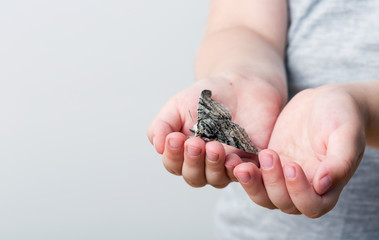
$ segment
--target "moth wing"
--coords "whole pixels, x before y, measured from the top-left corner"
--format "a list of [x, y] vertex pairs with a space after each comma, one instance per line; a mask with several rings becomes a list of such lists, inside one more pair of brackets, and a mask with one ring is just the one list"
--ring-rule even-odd
[[210, 118], [216, 120], [223, 119], [227, 119], [231, 120], [232, 118], [230, 113], [228, 109], [221, 104], [215, 101], [211, 98], [212, 94], [210, 90], [203, 90], [199, 99], [198, 110], [198, 121], [200, 121], [203, 119]]
[[213, 93], [209, 90], [203, 90], [199, 99], [198, 110], [198, 124], [203, 121], [210, 121], [217, 124], [218, 128], [212, 128], [213, 130], [214, 139], [220, 142], [237, 148], [251, 153], [257, 154], [259, 151], [253, 144], [249, 138], [246, 132], [242, 127], [237, 124], [232, 122], [231, 119], [232, 119], [231, 114], [228, 109], [221, 104], [215, 101], [211, 97]]
[[212, 101], [212, 105], [214, 110], [215, 109], [217, 114], [215, 114], [215, 118], [216, 117], [220, 119], [226, 119], [231, 120], [232, 118], [230, 111], [225, 107], [221, 104], [211, 99]]
[[[234, 124], [233, 128], [236, 130], [233, 132], [237, 134], [230, 134], [233, 136], [237, 138], [238, 139], [237, 148], [241, 149], [247, 152], [253, 153], [254, 154], [258, 154], [259, 151], [257, 147], [253, 144], [244, 128], [243, 128], [237, 124], [232, 122], [233, 126]], [[237, 135], [238, 137], [234, 136]]]
[[242, 127], [235, 123], [226, 120], [222, 123], [222, 127], [220, 129], [216, 134], [216, 136], [215, 140], [216, 140], [223, 143], [254, 154], [258, 154], [259, 150], [258, 149], [251, 141], [246, 132]]

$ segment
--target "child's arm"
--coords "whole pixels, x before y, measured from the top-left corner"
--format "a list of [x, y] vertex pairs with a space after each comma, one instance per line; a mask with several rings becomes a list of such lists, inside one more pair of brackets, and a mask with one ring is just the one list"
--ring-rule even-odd
[[[204, 40], [199, 49], [196, 62], [196, 69], [197, 81], [190, 87], [180, 92], [168, 101], [152, 122], [148, 131], [149, 140], [154, 144], [156, 151], [162, 155], [164, 165], [169, 172], [181, 176], [192, 186], [199, 187], [208, 183], [216, 187], [224, 187], [234, 178], [232, 171], [241, 161], [234, 153], [246, 158], [244, 153], [226, 147], [215, 141], [206, 144], [201, 138], [187, 138], [193, 125], [188, 111], [190, 110], [196, 122], [196, 112], [199, 95], [204, 88], [212, 90], [214, 99], [220, 102], [230, 110], [234, 121], [244, 127], [254, 144], [261, 149], [266, 148], [276, 119], [287, 98], [286, 80], [283, 59], [287, 26], [287, 9], [285, 0], [261, 0], [257, 1], [241, 0], [236, 1], [226, 0], [216, 0], [211, 1], [208, 25]], [[225, 174], [225, 165], [228, 170]], [[253, 157], [248, 155], [249, 160]]]
[[208, 24], [203, 42], [198, 51], [196, 62], [196, 75], [198, 80], [211, 77], [227, 76], [233, 78], [251, 78], [249, 77], [261, 78], [270, 83], [277, 90], [280, 95], [282, 103], [285, 104], [287, 97], [286, 77], [283, 62], [285, 49], [287, 29], [287, 8], [286, 1], [282, 0], [251, 1], [247, 0], [229, 1], [231, 0], [212, 0], [210, 6], [210, 11]]
[[367, 145], [372, 147], [379, 148], [379, 81], [372, 81], [368, 82], [360, 82], [345, 84], [343, 87], [359, 102], [360, 108], [363, 112], [365, 123], [365, 129], [366, 141]]

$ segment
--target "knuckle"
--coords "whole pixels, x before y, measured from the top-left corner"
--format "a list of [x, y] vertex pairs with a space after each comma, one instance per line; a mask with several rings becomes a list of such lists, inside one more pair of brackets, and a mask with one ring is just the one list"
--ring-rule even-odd
[[225, 182], [221, 183], [217, 183], [209, 184], [215, 188], [220, 189], [224, 188], [229, 185], [229, 182]]
[[283, 208], [279, 209], [283, 212], [287, 214], [296, 215], [297, 215], [301, 214], [299, 210], [293, 205], [288, 207]]
[[206, 184], [206, 182], [201, 180], [198, 180], [194, 181], [184, 177], [184, 179], [188, 185], [192, 186], [190, 187], [199, 188], [204, 187]]
[[303, 214], [309, 218], [314, 219], [321, 217], [323, 215], [325, 215], [320, 211], [313, 211], [310, 213], [305, 213]]
[[223, 168], [222, 162], [220, 161], [215, 160], [217, 161], [210, 161], [207, 155], [206, 163], [207, 167], [211, 168], [216, 169], [220, 168], [221, 165]]
[[202, 156], [193, 157], [185, 156], [184, 159], [184, 164], [188, 166], [189, 167], [196, 168], [200, 168], [198, 167], [204, 168], [204, 157]]
[[170, 173], [174, 175], [180, 176], [182, 175], [182, 171], [181, 167], [177, 166], [174, 165], [169, 163], [169, 162], [164, 160], [163, 163], [164, 166], [166, 170]]
[[206, 177], [206, 181], [212, 186], [216, 188], [222, 188], [226, 187], [229, 183], [230, 181], [225, 172], [208, 172], [207, 170]]
[[279, 178], [276, 177], [272, 178], [267, 178], [267, 176], [264, 180], [264, 183], [267, 188], [276, 187], [281, 184], [282, 184]]
[[181, 176], [181, 172], [180, 171], [176, 171], [172, 169], [166, 167], [166, 170], [170, 173], [177, 176]]
[[272, 205], [267, 205], [269, 206], [262, 206], [265, 207], [268, 209], [273, 210], [278, 209], [278, 208]]
[[253, 196], [249, 195], [250, 199], [255, 203], [260, 206], [271, 210], [278, 209], [272, 202], [266, 199], [262, 198], [258, 196]]
[[233, 182], [238, 182], [238, 179], [236, 177], [232, 176], [231, 178], [230, 176], [230, 181]]
[[313, 219], [319, 218], [320, 217], [327, 213], [323, 207], [318, 207], [320, 208], [312, 208], [311, 211], [307, 212], [302, 213], [307, 217]]

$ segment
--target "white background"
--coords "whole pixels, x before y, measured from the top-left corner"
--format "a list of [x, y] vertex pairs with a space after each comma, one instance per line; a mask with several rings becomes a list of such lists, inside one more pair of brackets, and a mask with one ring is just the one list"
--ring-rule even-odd
[[0, 6], [0, 239], [167, 239], [212, 239], [213, 208], [220, 191], [207, 187], [198, 190], [187, 186], [182, 178], [171, 175], [165, 171], [161, 163], [161, 158], [153, 149], [146, 137], [146, 130], [153, 117], [170, 96], [192, 83], [194, 79], [193, 66], [195, 51], [201, 40], [207, 13], [208, 1], [200, 0], [183, 1], [171, 0], [154, 1], [140, 0], [113, 1], [79, 0], [38, 0], [26, 1], [1, 1]]

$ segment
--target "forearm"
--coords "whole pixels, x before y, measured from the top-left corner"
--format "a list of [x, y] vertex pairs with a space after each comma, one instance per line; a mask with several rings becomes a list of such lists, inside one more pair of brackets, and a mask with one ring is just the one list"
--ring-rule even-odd
[[256, 33], [243, 27], [238, 27], [219, 31], [206, 36], [198, 51], [196, 62], [196, 73], [197, 79], [222, 76], [233, 74], [246, 78], [253, 77], [266, 80], [278, 90], [284, 104], [286, 102], [287, 96], [286, 77], [283, 58], [283, 52], [279, 52], [279, 50]]
[[363, 119], [362, 119], [365, 123], [366, 144], [375, 148], [379, 148], [379, 81], [371, 81], [367, 82], [361, 82], [349, 83], [345, 85], [349, 93], [356, 99], [362, 113]]
[[287, 8], [285, 0], [239, 0], [235, 1], [225, 0], [212, 0], [210, 6], [210, 10], [208, 24], [204, 39], [198, 50], [196, 61], [196, 75], [197, 79], [202, 79], [212, 77], [229, 76], [233, 79], [238, 79], [240, 78], [265, 81], [272, 85], [278, 92], [284, 104], [287, 99], [287, 92], [286, 77], [284, 63], [284, 54], [286, 41], [287, 25]]

